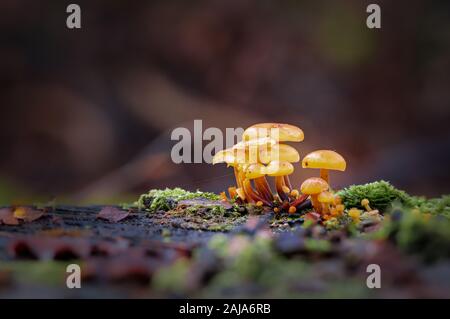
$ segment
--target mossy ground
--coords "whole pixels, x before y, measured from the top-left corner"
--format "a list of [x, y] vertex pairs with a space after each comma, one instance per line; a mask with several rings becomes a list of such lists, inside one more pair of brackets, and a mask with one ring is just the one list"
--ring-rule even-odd
[[[189, 192], [180, 189], [152, 191], [142, 196], [135, 205], [133, 217], [115, 225], [95, 220], [95, 213], [85, 213], [82, 209], [70, 219], [63, 210], [56, 215], [27, 226], [35, 233], [47, 234], [59, 218], [65, 219], [64, 225], [71, 225], [71, 229], [85, 228], [75, 220], [83, 213], [89, 218], [89, 234], [80, 232], [76, 237], [103, 238], [121, 238], [119, 249], [125, 240], [130, 246], [122, 252], [111, 256], [96, 256], [75, 260], [83, 265], [96, 264], [101, 271], [96, 279], [85, 282], [83, 293], [114, 297], [268, 297], [305, 298], [440, 297], [450, 297], [450, 287], [444, 283], [450, 275], [450, 241], [449, 196], [429, 200], [408, 195], [385, 182], [376, 182], [371, 184], [349, 187], [340, 192], [345, 204], [358, 206], [362, 198], [369, 198], [374, 208], [382, 209], [383, 219], [377, 222], [363, 220], [357, 225], [346, 213], [333, 225], [312, 223], [305, 218], [307, 211], [292, 215], [278, 214], [249, 205], [222, 202], [219, 196], [211, 193]], [[7, 244], [15, 235], [11, 228], [0, 226], [1, 259], [10, 259], [0, 265], [0, 294], [23, 289], [29, 293], [31, 286], [65, 291], [65, 261], [18, 261], [7, 254]], [[383, 270], [383, 288], [378, 290], [368, 289], [366, 285], [366, 266], [372, 263], [379, 264]], [[136, 260], [133, 251], [145, 246], [150, 237], [168, 245], [154, 251], [156, 241], [149, 245], [153, 249]], [[129, 286], [128, 278], [137, 276], [141, 278], [138, 286]], [[15, 231], [26, 232], [25, 228], [14, 226]], [[110, 269], [115, 270], [106, 277], [103, 272]], [[194, 243], [192, 247], [184, 248], [187, 243]], [[102, 229], [94, 228], [98, 224]]]

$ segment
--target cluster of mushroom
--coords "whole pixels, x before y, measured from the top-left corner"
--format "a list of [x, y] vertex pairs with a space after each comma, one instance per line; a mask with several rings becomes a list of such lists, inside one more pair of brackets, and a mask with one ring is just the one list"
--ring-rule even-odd
[[[343, 210], [342, 204], [336, 200], [335, 196], [330, 192], [328, 182], [328, 170], [337, 170], [344, 171], [346, 167], [345, 160], [337, 152], [326, 150], [321, 150], [310, 153], [302, 160], [302, 167], [320, 169], [320, 177], [314, 177], [306, 180], [300, 187], [301, 193], [292, 186], [289, 176], [294, 170], [293, 163], [300, 162], [300, 156], [296, 149], [291, 146], [280, 142], [302, 142], [305, 136], [301, 129], [293, 125], [276, 123], [259, 123], [251, 126], [244, 131], [242, 141], [230, 148], [218, 152], [213, 159], [213, 164], [225, 162], [229, 166], [233, 167], [236, 180], [236, 187], [229, 187], [228, 192], [231, 197], [247, 203], [253, 203], [259, 206], [271, 206], [275, 212], [286, 211], [290, 213], [294, 213], [303, 208], [305, 204], [309, 204], [308, 197], [312, 205], [317, 212], [326, 214]], [[276, 194], [273, 194], [266, 176], [275, 177]]]

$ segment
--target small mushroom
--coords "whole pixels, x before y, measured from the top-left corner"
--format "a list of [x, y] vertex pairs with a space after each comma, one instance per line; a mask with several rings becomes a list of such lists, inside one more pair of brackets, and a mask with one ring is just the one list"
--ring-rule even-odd
[[287, 124], [279, 123], [260, 123], [251, 126], [245, 130], [242, 137], [244, 141], [264, 137], [270, 137], [274, 139], [279, 142], [286, 141], [295, 142], [299, 142], [303, 141], [304, 137], [304, 133], [299, 127]]
[[328, 183], [329, 181], [328, 170], [334, 170], [345, 171], [346, 167], [346, 161], [341, 155], [336, 152], [329, 150], [319, 150], [310, 153], [303, 158], [302, 163], [302, 168], [311, 168], [320, 169], [320, 177]]
[[271, 161], [266, 167], [266, 175], [275, 177], [275, 184], [277, 193], [282, 201], [288, 200], [288, 196], [283, 187], [285, 184], [284, 176], [290, 175], [295, 170], [292, 164], [286, 161]]
[[[282, 144], [275, 144], [275, 145], [265, 148], [260, 149], [259, 154], [259, 161], [264, 164], [267, 164], [274, 161], [281, 162], [288, 162], [292, 163], [300, 161], [300, 156], [297, 150], [290, 145]], [[283, 185], [284, 192], [289, 193], [292, 189], [291, 183], [287, 174], [283, 178], [284, 180]]]
[[324, 191], [320, 193], [317, 198], [318, 200], [322, 205], [322, 212], [326, 214], [328, 214], [330, 211], [330, 203], [331, 205], [334, 201], [334, 194], [328, 191]]
[[311, 199], [311, 202], [315, 210], [320, 213], [321, 211], [321, 206], [319, 201], [318, 200], [318, 195], [322, 192], [326, 191], [330, 188], [327, 182], [321, 178], [316, 177], [312, 177], [304, 181], [301, 186], [301, 192], [306, 195], [309, 195]]
[[370, 202], [369, 201], [367, 198], [365, 198], [361, 200], [361, 205], [365, 208], [367, 212], [372, 211], [372, 209], [369, 205]]
[[348, 212], [348, 214], [352, 219], [354, 223], [359, 223], [360, 221], [361, 214], [361, 210], [360, 210], [356, 208], [351, 208]]
[[229, 166], [233, 167], [236, 181], [237, 188], [242, 188], [242, 184], [241, 179], [239, 174], [240, 166], [245, 163], [245, 157], [246, 159], [245, 151], [241, 151], [229, 149], [225, 149], [220, 151], [213, 156], [212, 163], [214, 165], [220, 163], [225, 163]]

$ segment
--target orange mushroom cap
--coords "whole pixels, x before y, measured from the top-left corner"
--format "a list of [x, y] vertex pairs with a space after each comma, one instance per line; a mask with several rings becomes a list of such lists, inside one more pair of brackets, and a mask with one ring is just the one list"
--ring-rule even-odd
[[293, 147], [289, 145], [285, 144], [276, 144], [266, 148], [261, 148], [259, 152], [259, 162], [266, 164], [272, 161], [285, 161], [293, 163], [293, 162], [297, 162], [300, 160], [300, 156], [297, 150]]
[[319, 150], [310, 153], [303, 158], [302, 163], [302, 168], [308, 168], [325, 169], [334, 170], [345, 171], [346, 167], [346, 161], [341, 155], [336, 152], [329, 150]]
[[295, 170], [292, 164], [286, 161], [272, 161], [265, 167], [265, 171], [268, 176], [283, 176], [293, 174], [291, 173]]
[[320, 193], [329, 189], [329, 186], [327, 182], [321, 178], [317, 177], [313, 177], [304, 181], [301, 186], [301, 191], [303, 194], [310, 195], [315, 195]]
[[318, 198], [317, 198], [319, 202], [327, 204], [333, 203], [334, 201], [334, 197], [333, 193], [332, 193], [328, 191], [321, 191], [323, 192], [319, 193]]
[[266, 172], [266, 167], [263, 165], [258, 163], [254, 163], [252, 164], [245, 165], [243, 166], [243, 170], [245, 177], [245, 178], [252, 179], [253, 179], [264, 176]]

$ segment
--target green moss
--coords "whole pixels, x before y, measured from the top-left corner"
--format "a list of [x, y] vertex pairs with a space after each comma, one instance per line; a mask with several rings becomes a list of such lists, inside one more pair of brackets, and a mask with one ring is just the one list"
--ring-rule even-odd
[[150, 212], [161, 210], [167, 211], [173, 209], [177, 205], [178, 201], [194, 199], [201, 198], [212, 200], [218, 200], [220, 199], [219, 195], [213, 193], [200, 191], [192, 192], [179, 188], [171, 189], [167, 188], [163, 190], [159, 189], [154, 189], [150, 190], [147, 194], [142, 194], [138, 200], [135, 204], [138, 208], [142, 210], [146, 210]]
[[365, 198], [369, 199], [371, 208], [376, 209], [383, 213], [390, 212], [394, 206], [398, 206], [410, 209], [414, 208], [423, 213], [428, 213], [435, 215], [443, 216], [450, 220], [450, 195], [444, 195], [439, 198], [427, 199], [424, 197], [412, 196], [403, 191], [396, 188], [386, 181], [379, 181], [362, 185], [355, 185], [345, 188], [338, 192], [338, 194], [342, 199], [344, 204], [347, 208], [354, 207], [364, 209], [361, 205], [361, 200]]
[[416, 198], [415, 206], [420, 212], [425, 213], [429, 213], [433, 215], [437, 215], [445, 217], [450, 220], [450, 195], [444, 195], [439, 198], [435, 198], [427, 200], [423, 198]]
[[337, 194], [341, 197], [344, 204], [347, 208], [354, 207], [365, 209], [361, 205], [361, 200], [366, 198], [370, 201], [370, 205], [373, 209], [377, 209], [384, 212], [395, 202], [397, 201], [405, 205], [412, 206], [416, 203], [416, 199], [410, 196], [405, 192], [397, 189], [388, 182], [382, 180], [382, 181], [373, 182], [362, 185], [354, 185], [340, 190]]
[[416, 255], [420, 257], [425, 261], [430, 262], [443, 258], [450, 258], [450, 219], [441, 216], [437, 216], [429, 214], [423, 214], [416, 209], [410, 209], [402, 207], [394, 209], [390, 217], [385, 219], [380, 230], [373, 235], [374, 238], [390, 240], [406, 253]]

